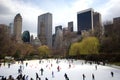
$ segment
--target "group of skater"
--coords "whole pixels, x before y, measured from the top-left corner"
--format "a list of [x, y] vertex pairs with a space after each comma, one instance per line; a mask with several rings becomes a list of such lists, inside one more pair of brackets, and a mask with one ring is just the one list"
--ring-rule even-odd
[[[44, 77], [45, 75], [43, 74], [45, 70], [45, 66], [44, 68], [41, 67], [39, 71], [40, 72], [40, 76], [39, 73], [36, 72], [35, 76], [36, 74], [36, 79], [33, 78], [29, 76], [24, 74], [23, 76], [23, 74], [24, 66], [20, 65], [18, 69], [18, 75], [15, 79], [12, 75], [8, 75], [10, 76], [7, 78], [4, 76], [0, 76], [0, 80], [42, 80], [43, 78], [40, 77], [44, 75]], [[55, 78], [55, 74], [58, 72], [62, 71], [61, 70], [61, 66], [59, 65], [56, 67], [57, 71], [56, 73], [53, 71], [51, 71], [51, 74], [52, 78]], [[65, 73], [62, 75], [59, 76], [64, 76], [64, 80], [71, 80], [68, 78], [70, 78], [68, 73]], [[67, 62], [69, 62], [68, 65], [69, 70], [72, 66], [73, 60]], [[95, 74], [92, 73], [91, 75], [92, 79], [93, 80], [95, 80]], [[82, 79], [85, 80], [86, 80], [86, 75], [84, 74], [82, 74]], [[110, 73], [113, 78], [114, 76], [114, 72], [111, 71]], [[45, 62], [41, 60], [40, 59], [39, 64], [43, 63]], [[58, 64], [61, 62], [57, 59], [56, 62]], [[50, 78], [46, 77], [43, 79], [46, 80], [50, 80], [48, 79]], [[9, 69], [11, 65], [11, 64], [9, 62], [8, 67]], [[96, 71], [98, 68], [98, 67], [96, 64], [95, 67]], [[28, 63], [26, 62], [25, 64], [27, 68], [28, 64]], [[53, 65], [51, 62], [50, 66], [53, 67]], [[24, 64], [23, 60], [20, 64]], [[46, 65], [46, 69], [48, 66], [49, 65]], [[49, 59], [48, 62], [50, 63]], [[90, 64], [92, 64], [91, 62]], [[0, 65], [1, 67], [1, 63]]]

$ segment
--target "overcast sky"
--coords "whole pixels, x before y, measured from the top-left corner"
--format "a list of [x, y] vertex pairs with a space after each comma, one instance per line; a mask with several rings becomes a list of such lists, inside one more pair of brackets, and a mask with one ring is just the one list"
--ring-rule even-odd
[[22, 31], [29, 30], [31, 34], [37, 35], [37, 24], [38, 16], [44, 13], [49, 12], [53, 14], [53, 34], [55, 29], [55, 26], [60, 25], [64, 26], [62, 27], [67, 27], [67, 25], [69, 21], [73, 21], [74, 23], [74, 29], [76, 32], [77, 28], [77, 24], [76, 26], [77, 18], [77, 12], [78, 12], [85, 9], [92, 8], [94, 9], [94, 11], [101, 13], [102, 17], [102, 22], [109, 20], [111, 20], [115, 17], [120, 17], [120, 0], [0, 0], [0, 24], [5, 24], [9, 25], [9, 23], [13, 22], [14, 18], [17, 13], [20, 13], [23, 19], [23, 22]]

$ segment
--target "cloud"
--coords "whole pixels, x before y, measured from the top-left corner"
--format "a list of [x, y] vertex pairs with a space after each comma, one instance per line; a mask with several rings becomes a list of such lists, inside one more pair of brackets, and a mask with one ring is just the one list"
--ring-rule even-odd
[[[22, 1], [18, 0], [13, 0], [15, 1], [9, 0], [1, 0], [0, 8], [1, 7], [0, 9], [2, 9], [0, 10], [4, 9], [3, 12], [0, 13], [0, 16], [1, 20], [0, 20], [2, 23], [6, 23], [6, 21], [8, 25], [10, 22], [13, 22], [13, 20], [16, 14], [19, 13], [21, 14], [23, 21], [22, 31], [28, 30], [32, 33], [37, 33], [37, 19], [38, 15], [42, 14], [44, 11], [40, 9], [40, 8], [36, 6], [31, 4], [32, 3], [26, 3], [21, 0]], [[5, 14], [6, 12], [7, 16]]]
[[63, 25], [63, 27], [67, 27], [67, 23], [70, 21], [74, 21], [74, 30], [77, 31], [77, 12], [88, 8], [92, 8], [96, 11], [100, 13], [101, 13], [103, 21], [111, 19], [115, 17], [116, 17], [120, 16], [119, 12], [120, 10], [120, 4], [119, 6], [120, 0], [87, 0], [54, 0], [34, 0], [36, 1], [30, 0], [0, 0], [0, 23], [3, 23], [8, 24], [13, 21], [14, 18], [17, 13], [20, 13], [23, 19], [23, 27], [22, 29], [23, 31], [28, 30], [35, 35], [36, 33], [37, 35], [37, 24], [38, 16], [46, 12], [51, 12], [53, 15], [53, 33], [55, 30], [54, 31], [55, 26], [59, 25]]
[[9, 14], [11, 14], [12, 13], [9, 8], [0, 3], [0, 14], [3, 16]]
[[76, 32], [77, 28], [77, 12], [85, 9], [89, 8], [89, 6], [91, 6], [94, 0], [75, 0], [71, 2], [70, 3], [71, 0], [67, 2], [67, 0], [65, 3], [65, 0], [61, 0], [63, 1], [58, 3], [60, 4], [56, 3], [52, 3], [53, 7], [52, 5], [52, 10], [51, 10], [53, 14], [53, 24], [54, 22], [53, 27], [53, 33], [54, 31], [54, 27], [58, 25], [63, 25], [61, 26], [65, 27], [69, 26], [68, 25], [67, 26], [68, 22], [73, 21], [74, 23], [74, 29]]
[[[67, 11], [62, 14], [65, 16], [66, 22], [65, 20], [66, 25], [69, 21], [73, 21], [74, 23], [74, 30], [77, 31], [77, 12], [81, 11], [82, 10], [90, 8], [90, 7], [93, 3], [94, 0], [75, 0], [72, 4], [71, 2], [71, 6], [66, 5], [69, 7], [65, 10], [63, 11]], [[65, 14], [64, 15], [64, 13], [65, 13]], [[63, 18], [63, 20], [64, 20], [64, 19]]]
[[98, 10], [102, 15], [103, 20], [102, 18], [103, 22], [109, 20], [111, 20], [116, 17], [120, 17], [120, 13], [119, 15], [120, 11], [120, 0], [110, 0], [103, 5], [98, 8]]

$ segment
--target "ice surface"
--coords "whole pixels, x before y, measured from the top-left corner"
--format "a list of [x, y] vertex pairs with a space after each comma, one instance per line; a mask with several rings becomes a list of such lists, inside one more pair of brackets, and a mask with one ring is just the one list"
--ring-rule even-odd
[[[37, 60], [24, 61], [24, 64], [21, 64], [17, 62], [15, 64], [11, 64], [10, 68], [8, 68], [8, 64], [6, 62], [5, 67], [2, 63], [2, 66], [0, 68], [0, 76], [6, 76], [8, 78], [9, 75], [11, 75], [15, 78], [17, 77], [19, 73], [18, 74], [18, 69], [19, 69], [21, 65], [22, 67], [22, 74], [28, 75], [28, 79], [33, 78], [35, 80], [36, 80], [36, 73], [38, 73], [38, 74], [41, 79], [41, 80], [45, 80], [46, 76], [48, 79], [49, 80], [65, 80], [64, 74], [66, 73], [69, 78], [69, 80], [83, 80], [83, 73], [86, 77], [85, 76], [85, 80], [93, 80], [92, 78], [92, 74], [94, 74], [95, 78], [94, 80], [120, 80], [120, 69], [116, 69], [108, 66], [104, 66], [95, 64], [90, 65], [89, 63], [85, 64], [83, 64], [84, 62], [84, 60], [74, 60], [72, 64], [72, 61], [68, 61], [64, 59], [60, 60], [57, 61], [60, 63], [56, 63], [57, 60], [53, 59], [45, 60], [45, 59], [40, 62], [42, 63], [38, 63], [41, 61]], [[42, 68], [44, 69], [43, 74], [43, 76], [41, 76], [41, 73], [40, 69]], [[60, 67], [60, 71], [59, 73], [57, 69], [58, 65]], [[113, 78], [111, 75], [111, 74], [111, 70], [114, 74]], [[52, 77], [52, 70], [54, 73], [54, 77]], [[69, 68], [69, 63], [72, 66], [70, 67]], [[95, 67], [95, 66], [97, 65], [97, 71]], [[26, 63], [28, 63], [27, 67], [26, 64]]]

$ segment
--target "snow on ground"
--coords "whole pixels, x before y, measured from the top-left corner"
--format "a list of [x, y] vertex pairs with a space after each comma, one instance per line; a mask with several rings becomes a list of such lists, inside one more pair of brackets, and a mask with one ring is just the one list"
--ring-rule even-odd
[[[68, 61], [64, 59], [60, 60], [57, 61], [60, 63], [56, 63], [57, 60], [53, 59], [45, 60], [46, 59], [42, 60], [41, 59], [41, 64], [39, 60], [36, 60], [24, 61], [24, 64], [21, 64], [17, 62], [15, 64], [11, 64], [10, 68], [8, 68], [8, 64], [6, 62], [5, 67], [2, 63], [2, 66], [0, 68], [0, 76], [6, 76], [8, 78], [9, 75], [11, 75], [15, 78], [17, 77], [19, 73], [18, 74], [18, 69], [19, 69], [21, 65], [22, 67], [22, 74], [28, 75], [28, 79], [33, 78], [35, 80], [36, 80], [36, 73], [38, 73], [38, 74], [41, 79], [41, 80], [45, 80], [46, 76], [48, 79], [49, 80], [65, 80], [64, 74], [66, 73], [69, 78], [69, 80], [83, 80], [83, 73], [86, 77], [85, 76], [85, 80], [93, 80], [92, 78], [92, 74], [94, 74], [95, 78], [94, 80], [119, 80], [120, 78], [120, 69], [116, 69], [111, 67], [105, 66], [94, 64], [90, 65], [89, 63], [85, 64], [83, 64], [84, 62], [84, 60], [74, 60], [72, 64], [72, 61]], [[43, 76], [41, 76], [41, 72], [40, 69], [42, 68], [44, 69]], [[60, 71], [59, 73], [57, 69], [58, 65], [60, 67]], [[111, 74], [111, 70], [114, 74], [114, 75], [112, 78]], [[52, 77], [52, 70], [54, 73], [54, 77]], [[72, 66], [70, 67], [69, 68], [69, 63]], [[95, 66], [97, 65], [97, 71], [95, 67]], [[27, 67], [26, 64], [26, 63], [28, 63]]]

